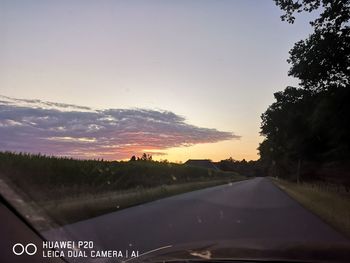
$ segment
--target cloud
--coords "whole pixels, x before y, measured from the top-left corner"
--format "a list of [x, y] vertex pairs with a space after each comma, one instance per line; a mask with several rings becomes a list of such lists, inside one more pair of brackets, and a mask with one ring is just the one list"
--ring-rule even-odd
[[69, 156], [79, 158], [123, 159], [135, 155], [150, 151], [161, 155], [165, 149], [173, 147], [188, 146], [201, 143], [213, 143], [224, 140], [236, 139], [240, 137], [232, 133], [194, 126], [186, 123], [185, 118], [168, 111], [164, 111], [144, 109], [107, 109], [103, 110], [69, 104], [55, 103], [36, 100], [24, 100], [0, 96], [0, 150], [21, 152], [41, 153], [50, 155]]

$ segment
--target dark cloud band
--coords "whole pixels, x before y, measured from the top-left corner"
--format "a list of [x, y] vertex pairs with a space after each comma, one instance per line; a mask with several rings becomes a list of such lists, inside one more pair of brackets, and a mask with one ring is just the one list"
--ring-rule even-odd
[[138, 155], [146, 151], [154, 151], [160, 154], [167, 148], [192, 145], [202, 143], [214, 143], [219, 141], [240, 138], [230, 132], [224, 132], [213, 129], [197, 127], [186, 123], [184, 118], [171, 112], [143, 109], [114, 109], [98, 110], [90, 108], [67, 104], [46, 102], [38, 100], [23, 100], [0, 96], [0, 150], [18, 151], [36, 153], [40, 152], [45, 154], [69, 156], [81, 158], [93, 158], [118, 159], [128, 158], [132, 155]]

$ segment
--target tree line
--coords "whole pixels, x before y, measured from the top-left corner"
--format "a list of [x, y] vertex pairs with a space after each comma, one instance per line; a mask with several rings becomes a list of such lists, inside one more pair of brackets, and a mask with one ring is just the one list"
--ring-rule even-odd
[[291, 66], [288, 74], [300, 80], [299, 87], [287, 87], [283, 90], [274, 94], [275, 100], [261, 116], [261, 133], [265, 138], [258, 148], [260, 155], [260, 164], [265, 167], [269, 175], [284, 177], [298, 181], [303, 180], [326, 180], [349, 184], [350, 180], [349, 170], [350, 148], [350, 91], [349, 87], [350, 79], [350, 29], [349, 25], [350, 13], [350, 0], [274, 0], [284, 13], [281, 17], [283, 21], [294, 23], [296, 13], [319, 11], [319, 16], [310, 23], [314, 30], [306, 39], [298, 41], [290, 51], [288, 62]]

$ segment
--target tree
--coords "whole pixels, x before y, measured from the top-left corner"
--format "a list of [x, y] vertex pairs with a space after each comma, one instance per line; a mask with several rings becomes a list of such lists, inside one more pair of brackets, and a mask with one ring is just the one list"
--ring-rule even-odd
[[288, 87], [283, 91], [274, 94], [276, 101], [262, 115], [261, 134], [268, 138], [259, 147], [261, 157], [272, 164], [276, 165], [277, 169], [288, 170], [292, 162], [301, 164], [301, 160], [314, 158], [313, 154], [315, 145], [314, 136], [309, 132], [308, 121], [312, 111], [312, 105], [314, 93], [308, 90], [292, 87]]
[[327, 162], [341, 161], [346, 162], [350, 157], [350, 125], [348, 119], [350, 112], [349, 102], [350, 98], [350, 31], [349, 27], [350, 11], [350, 0], [275, 0], [276, 4], [285, 12], [281, 19], [293, 24], [295, 18], [294, 13], [320, 11], [320, 16], [310, 23], [314, 31], [307, 39], [297, 42], [291, 50], [288, 62], [292, 65], [288, 74], [300, 79], [300, 88], [288, 87], [283, 91], [274, 94], [276, 100], [262, 115], [261, 133], [266, 139], [260, 144], [259, 149], [262, 163], [269, 166], [273, 174], [284, 176], [294, 174], [298, 178], [301, 171], [303, 161], [315, 163], [316, 168]]
[[143, 152], [141, 159], [143, 161], [152, 161], [152, 155], [144, 153]]
[[350, 0], [305, 0], [301, 1], [295, 0], [275, 0], [275, 2], [285, 13], [281, 16], [282, 20], [286, 21], [293, 24], [295, 19], [294, 13], [311, 12], [323, 8], [318, 18], [310, 22], [314, 29], [314, 31], [307, 39], [297, 42], [290, 51], [290, 56], [288, 61], [291, 65], [289, 75], [299, 78], [301, 80], [300, 84], [303, 88], [318, 90], [326, 90], [331, 88], [346, 87], [350, 84], [350, 30], [349, 26], [350, 12]]

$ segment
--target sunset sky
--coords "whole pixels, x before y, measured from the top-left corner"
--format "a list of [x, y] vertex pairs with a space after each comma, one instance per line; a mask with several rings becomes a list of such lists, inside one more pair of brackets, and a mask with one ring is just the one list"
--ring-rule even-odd
[[260, 116], [273, 101], [273, 93], [291, 85], [297, 85], [298, 81], [288, 76], [288, 52], [295, 42], [304, 38], [311, 32], [310, 17], [302, 16], [292, 25], [280, 21], [281, 12], [272, 0], [154, 0], [94, 1], [86, 0], [34, 1], [0, 0], [0, 119], [0, 150], [25, 151], [85, 158], [125, 159], [143, 152], [152, 152], [155, 159], [167, 159], [171, 161], [185, 161], [190, 158], [208, 158], [216, 161], [228, 158], [253, 160], [258, 158], [257, 146], [263, 139], [259, 136]]

